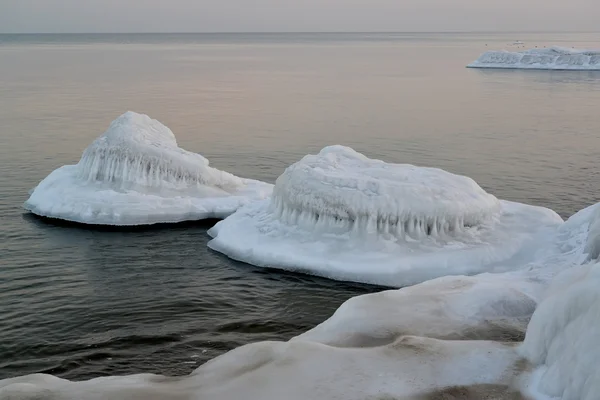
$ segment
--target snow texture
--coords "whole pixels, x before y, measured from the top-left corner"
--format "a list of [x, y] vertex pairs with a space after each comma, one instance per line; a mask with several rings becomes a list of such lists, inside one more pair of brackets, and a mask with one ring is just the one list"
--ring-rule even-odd
[[208, 246], [233, 258], [255, 265], [308, 273], [335, 279], [402, 287], [446, 275], [471, 275], [484, 272], [500, 272], [523, 266], [534, 257], [537, 244], [548, 240], [562, 220], [556, 213], [547, 209], [498, 200], [478, 186], [472, 179], [436, 169], [371, 160], [347, 147], [333, 146], [324, 148], [318, 155], [309, 155], [287, 169], [277, 180], [272, 198], [244, 207], [208, 231], [213, 238]]
[[414, 286], [355, 297], [348, 300], [326, 321], [294, 339], [317, 342], [339, 347], [362, 347], [388, 344], [405, 335], [412, 335], [451, 340], [475, 340], [479, 339], [504, 341], [522, 340], [529, 320], [545, 287], [544, 282], [536, 279], [534, 275], [505, 273], [501, 274], [484, 274], [473, 277], [456, 276], [444, 277], [425, 282]]
[[600, 50], [581, 50], [558, 47], [553, 47], [545, 49], [532, 49], [519, 52], [501, 51], [488, 51], [484, 53], [474, 62], [467, 66], [471, 68], [498, 68], [521, 69], [565, 70], [600, 70]]
[[23, 207], [38, 215], [82, 223], [104, 225], [140, 225], [226, 217], [248, 202], [265, 198], [271, 194], [272, 186], [262, 182], [240, 178], [228, 173], [209, 167], [209, 161], [200, 155], [179, 148], [171, 129], [145, 115], [127, 112], [112, 122], [109, 128], [86, 149], [77, 165], [64, 166], [54, 171], [35, 188]]
[[593, 263], [565, 271], [555, 279], [548, 292], [547, 298], [542, 302], [535, 312], [528, 327], [526, 338], [521, 350], [524, 356], [537, 366], [539, 375], [536, 384], [536, 390], [546, 395], [563, 400], [597, 400], [600, 392], [600, 371], [597, 366], [600, 361], [600, 350], [596, 344], [600, 335], [600, 264]]
[[496, 214], [500, 207], [498, 200], [483, 190], [470, 178], [453, 174], [439, 169], [418, 167], [411, 165], [389, 164], [379, 160], [372, 160], [347, 147], [339, 146], [325, 147], [318, 155], [309, 155], [288, 168], [278, 179], [273, 194], [272, 209], [281, 221], [290, 225], [297, 225], [308, 230], [327, 231], [376, 232], [402, 238], [406, 235], [418, 240], [427, 236], [447, 236], [486, 222]]

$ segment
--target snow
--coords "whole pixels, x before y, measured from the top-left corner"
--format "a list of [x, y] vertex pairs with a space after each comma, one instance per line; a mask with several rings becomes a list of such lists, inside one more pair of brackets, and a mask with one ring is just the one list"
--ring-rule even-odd
[[471, 68], [500, 68], [523, 69], [567, 70], [600, 70], [600, 50], [582, 50], [559, 47], [553, 47], [541, 49], [532, 49], [519, 52], [501, 51], [488, 51], [484, 53], [474, 62], [467, 66]]
[[505, 273], [501, 274], [484, 274], [473, 277], [457, 276], [443, 277], [409, 287], [355, 297], [348, 300], [326, 321], [294, 339], [318, 342], [338, 347], [361, 347], [388, 344], [405, 335], [414, 335], [440, 339], [459, 340], [477, 339], [511, 341], [522, 339], [529, 320], [545, 287], [544, 282], [524, 274]]
[[174, 135], [169, 128], [145, 115], [127, 112], [111, 123], [110, 127], [85, 150], [78, 164], [64, 166], [54, 171], [35, 188], [23, 207], [38, 215], [82, 223], [104, 225], [140, 225], [160, 223], [169, 223], [210, 218], [225, 218], [244, 204], [271, 196], [272, 185], [252, 180], [240, 178], [226, 172], [210, 167], [208, 160], [200, 155], [179, 148]]
[[499, 272], [518, 268], [535, 257], [537, 244], [548, 240], [562, 220], [556, 213], [547, 209], [499, 200], [487, 193], [471, 179], [441, 170], [404, 164], [392, 164], [370, 159], [347, 147], [332, 146], [324, 148], [318, 155], [309, 155], [287, 169], [277, 180], [271, 199], [254, 203], [242, 208], [209, 231], [213, 239], [208, 246], [233, 258], [255, 265], [307, 273], [334, 279], [401, 287], [448, 275], [471, 275], [484, 272]]
[[272, 209], [282, 222], [289, 224], [297, 224], [309, 230], [350, 230], [358, 233], [375, 231], [398, 237], [406, 235], [418, 239], [428, 235], [435, 236], [446, 236], [462, 231], [467, 227], [481, 224], [492, 218], [499, 209], [499, 202], [495, 197], [487, 193], [470, 178], [449, 173], [440, 169], [416, 167], [412, 165], [388, 164], [379, 160], [372, 160], [347, 147], [339, 146], [325, 147], [318, 155], [309, 155], [290, 167], [278, 178], [273, 194]]
[[521, 352], [538, 368], [538, 378], [533, 389], [539, 393], [564, 400], [596, 400], [600, 391], [600, 371], [597, 367], [600, 360], [600, 351], [598, 344], [600, 332], [600, 265], [596, 262], [568, 270], [557, 277], [548, 291], [548, 295], [533, 314]]

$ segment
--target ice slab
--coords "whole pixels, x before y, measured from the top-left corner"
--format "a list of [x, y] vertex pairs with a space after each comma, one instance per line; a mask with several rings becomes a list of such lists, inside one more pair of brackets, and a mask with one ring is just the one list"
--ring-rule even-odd
[[553, 47], [545, 49], [532, 49], [519, 52], [504, 51], [488, 51], [484, 53], [474, 62], [467, 66], [471, 68], [493, 68], [526, 69], [563, 70], [600, 70], [600, 50], [582, 50], [559, 47]]
[[37, 215], [88, 224], [125, 226], [161, 223], [171, 223], [209, 218], [224, 218], [249, 202], [266, 198], [271, 195], [272, 185], [254, 180], [240, 178], [226, 172], [210, 167], [208, 160], [200, 155], [179, 148], [171, 129], [145, 115], [127, 112], [111, 123], [110, 127], [85, 150], [78, 164], [65, 166], [54, 171], [34, 189], [24, 207]]
[[272, 198], [242, 208], [209, 231], [213, 239], [208, 246], [234, 259], [263, 267], [277, 268], [323, 276], [334, 279], [401, 287], [448, 275], [471, 275], [486, 272], [499, 272], [519, 268], [536, 257], [540, 243], [545, 243], [563, 221], [557, 214], [548, 209], [499, 200], [484, 191], [472, 179], [437, 169], [372, 160], [346, 147], [332, 146], [324, 149], [317, 155], [309, 155], [290, 167], [277, 179]]

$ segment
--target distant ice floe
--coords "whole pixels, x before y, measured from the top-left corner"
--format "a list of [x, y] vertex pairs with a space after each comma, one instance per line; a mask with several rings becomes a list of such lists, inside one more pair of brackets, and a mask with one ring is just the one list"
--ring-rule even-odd
[[532, 49], [519, 52], [501, 51], [488, 51], [484, 53], [475, 61], [467, 66], [471, 68], [497, 68], [520, 69], [570, 70], [600, 70], [600, 50], [581, 50], [558, 47], [540, 49]]
[[535, 257], [539, 243], [547, 241], [562, 220], [556, 213], [548, 209], [499, 200], [487, 193], [471, 179], [434, 168], [425, 168], [404, 164], [392, 164], [370, 159], [348, 147], [333, 146], [324, 148], [318, 155], [309, 155], [290, 167], [277, 179], [272, 198], [246, 206], [211, 229], [208, 233], [214, 238], [208, 246], [233, 258], [255, 265], [308, 273], [335, 279], [402, 287], [446, 275], [470, 275], [485, 272], [498, 272], [519, 268]]
[[200, 155], [179, 148], [171, 129], [145, 115], [127, 112], [111, 123], [110, 127], [85, 150], [78, 164], [64, 166], [54, 171], [35, 188], [24, 205], [26, 209], [38, 215], [88, 224], [125, 226], [161, 223], [174, 223], [189, 220], [227, 217], [242, 205], [271, 196], [272, 185], [257, 181], [237, 177], [229, 173], [210, 167], [208, 160]]
[[287, 342], [266, 341], [247, 345], [231, 351], [203, 365], [187, 376], [175, 377], [147, 374], [117, 377], [105, 377], [79, 382], [73, 382], [42, 374], [0, 380], [0, 398], [8, 400], [129, 400], [133, 399], [166, 400], [210, 399], [217, 400], [395, 399], [400, 400], [467, 399], [595, 400], [600, 389], [597, 365], [600, 354], [595, 344], [600, 333], [600, 265], [589, 251], [599, 239], [593, 228], [600, 206], [596, 205], [578, 213], [557, 229], [542, 257], [525, 269], [495, 274], [444, 277], [407, 288], [356, 297], [343, 304], [330, 319], [312, 330]]

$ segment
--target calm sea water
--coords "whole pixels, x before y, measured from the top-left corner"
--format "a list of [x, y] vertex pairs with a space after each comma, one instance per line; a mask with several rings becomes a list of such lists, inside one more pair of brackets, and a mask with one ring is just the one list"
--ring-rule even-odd
[[20, 208], [29, 191], [54, 168], [77, 162], [83, 149], [119, 115], [128, 110], [146, 113], [168, 125], [175, 133], [181, 147], [205, 155], [214, 166], [242, 176], [273, 182], [286, 166], [324, 146], [339, 143], [383, 160], [439, 167], [471, 176], [497, 197], [551, 207], [565, 217], [600, 199], [597, 161], [600, 144], [600, 72], [473, 70], [464, 67], [486, 49], [512, 48], [506, 45], [520, 39], [532, 46], [598, 47], [596, 34], [257, 34], [253, 35], [187, 34], [183, 35], [0, 35], [0, 378], [35, 372], [47, 372], [73, 379], [139, 372], [186, 373], [212, 357], [243, 344], [264, 339], [287, 339], [325, 320], [346, 298], [381, 289], [265, 270], [229, 260], [206, 249], [208, 223], [127, 232], [48, 224], [27, 214]]

